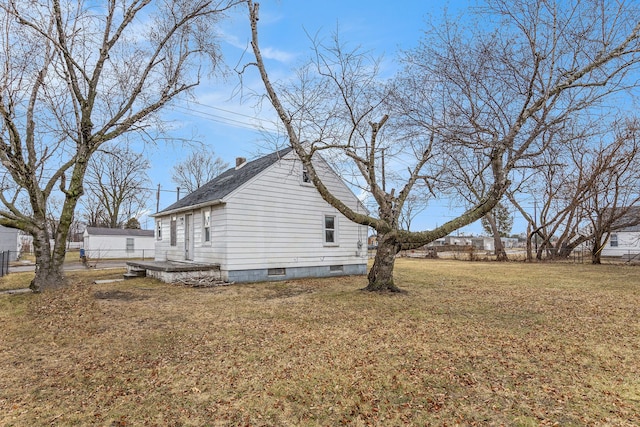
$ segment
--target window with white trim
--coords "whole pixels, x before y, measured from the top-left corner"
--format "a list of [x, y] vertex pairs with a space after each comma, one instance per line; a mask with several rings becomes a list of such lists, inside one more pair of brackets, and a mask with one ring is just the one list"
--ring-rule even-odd
[[207, 209], [203, 211], [203, 242], [207, 243], [212, 241], [211, 240], [211, 209]]
[[126, 251], [127, 253], [131, 253], [134, 252], [134, 238], [126, 238]]
[[612, 233], [610, 236], [610, 246], [613, 247], [618, 247], [618, 237], [616, 233]]
[[177, 246], [177, 220], [176, 216], [172, 216], [170, 222], [170, 245], [173, 246]]
[[335, 215], [324, 215], [324, 244], [337, 244], [337, 232], [336, 234], [337, 229], [336, 224], [337, 226], [337, 219]]

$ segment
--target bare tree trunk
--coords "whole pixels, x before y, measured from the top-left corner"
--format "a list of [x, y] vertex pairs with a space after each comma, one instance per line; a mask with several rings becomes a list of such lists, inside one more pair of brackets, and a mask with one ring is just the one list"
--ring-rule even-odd
[[596, 264], [597, 265], [601, 264], [601, 251], [597, 250], [600, 248], [596, 248], [594, 247], [592, 251], [592, 264]]
[[[36, 223], [43, 225], [32, 232], [36, 263], [35, 275], [30, 285], [30, 289], [34, 292], [41, 292], [45, 290], [62, 286], [66, 284], [63, 268], [66, 252], [66, 242], [73, 219], [78, 200], [83, 193], [82, 184], [87, 162], [84, 156], [85, 161], [81, 162], [74, 168], [68, 188], [61, 184], [61, 190], [65, 193], [65, 197], [60, 214], [59, 219], [52, 236], [44, 215], [45, 209], [41, 209], [40, 214], [35, 215]], [[51, 248], [51, 237], [55, 240]]]
[[393, 272], [396, 254], [398, 253], [400, 247], [395, 240], [387, 235], [385, 236], [379, 236], [378, 246], [374, 262], [368, 274], [368, 286], [362, 290], [379, 292], [381, 291], [398, 292], [402, 291], [394, 284]]
[[66, 283], [63, 272], [63, 266], [65, 254], [64, 245], [56, 250], [52, 252], [49, 237], [49, 233], [44, 230], [39, 230], [34, 236], [33, 244], [36, 261], [35, 275], [30, 284], [30, 288], [33, 292], [38, 293], [44, 290], [62, 286]]
[[564, 244], [557, 250], [555, 258], [561, 260], [568, 259], [576, 248], [589, 240], [587, 236], [580, 236], [580, 237], [568, 243]]
[[591, 259], [593, 264], [597, 264], [597, 265], [601, 264], [601, 254], [603, 249], [606, 242], [603, 242], [603, 234], [601, 233], [595, 232], [593, 237], [592, 254]]
[[494, 250], [496, 257], [496, 261], [507, 261], [508, 258], [501, 239], [500, 233], [497, 226], [495, 218], [491, 213], [484, 215], [490, 225], [492, 232], [494, 240]]
[[575, 248], [575, 245], [571, 244], [565, 244], [560, 246], [560, 248], [557, 248], [555, 254], [554, 258], [559, 260], [568, 259], [572, 253], [574, 248]]

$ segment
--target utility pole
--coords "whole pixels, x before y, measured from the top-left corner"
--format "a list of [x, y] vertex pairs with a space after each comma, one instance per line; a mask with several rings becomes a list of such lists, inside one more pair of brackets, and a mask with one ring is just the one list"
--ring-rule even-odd
[[156, 212], [159, 212], [160, 194], [160, 184], [158, 184], [158, 186], [156, 198]]
[[534, 199], [534, 231], [535, 245], [536, 255], [538, 251], [538, 245], [537, 238], [538, 234], [537, 223], [537, 202], [535, 198]]
[[382, 164], [381, 172], [382, 174], [382, 188], [383, 192], [386, 192], [385, 186], [386, 188], [385, 170], [385, 148], [382, 148], [381, 158]]

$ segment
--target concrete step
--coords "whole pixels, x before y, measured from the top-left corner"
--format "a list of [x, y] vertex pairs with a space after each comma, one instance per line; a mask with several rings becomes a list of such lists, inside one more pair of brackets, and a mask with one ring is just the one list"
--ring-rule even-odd
[[144, 269], [132, 268], [128, 270], [128, 272], [123, 275], [125, 279], [130, 279], [142, 277], [146, 277], [146, 270]]

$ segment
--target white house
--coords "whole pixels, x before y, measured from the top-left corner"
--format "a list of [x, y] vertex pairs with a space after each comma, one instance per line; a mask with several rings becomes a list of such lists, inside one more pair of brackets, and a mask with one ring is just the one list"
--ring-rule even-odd
[[15, 261], [20, 255], [21, 246], [20, 233], [18, 229], [2, 226], [0, 226], [0, 252], [9, 252], [9, 261]]
[[495, 251], [495, 241], [493, 237], [483, 236], [478, 236], [471, 239], [473, 247], [478, 250]]
[[155, 242], [153, 230], [128, 229], [120, 229], [93, 227], [87, 227], [83, 235], [83, 243], [84, 255], [90, 259], [127, 258], [153, 258], [155, 253]]
[[447, 245], [453, 245], [468, 246], [472, 245], [472, 237], [470, 236], [456, 236], [448, 235], [444, 237], [444, 244]]
[[606, 257], [622, 257], [627, 260], [640, 261], [640, 207], [636, 206], [631, 206], [622, 208], [626, 212], [622, 216], [615, 221], [611, 228], [611, 232], [601, 251], [601, 256]]
[[[248, 282], [324, 276], [365, 274], [367, 265], [367, 227], [353, 223], [322, 199], [303, 169], [302, 163], [291, 149], [287, 148], [249, 162], [241, 158], [237, 159], [235, 168], [231, 168], [216, 178], [172, 205], [154, 215], [156, 222], [156, 261], [177, 261], [219, 265], [221, 279], [235, 282]], [[318, 157], [314, 162], [314, 167], [332, 193], [352, 209], [365, 213], [364, 206], [322, 158]]]
[[[494, 237], [490, 236], [480, 236], [471, 238], [473, 247], [480, 250], [493, 251], [495, 250], [495, 241]], [[505, 249], [514, 248], [518, 247], [519, 243], [517, 238], [501, 237], [502, 244]]]
[[640, 225], [637, 225], [623, 228], [611, 233], [608, 240], [602, 250], [601, 255], [605, 257], [624, 257], [628, 259], [640, 260]]

